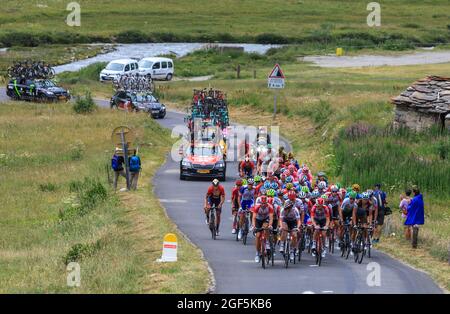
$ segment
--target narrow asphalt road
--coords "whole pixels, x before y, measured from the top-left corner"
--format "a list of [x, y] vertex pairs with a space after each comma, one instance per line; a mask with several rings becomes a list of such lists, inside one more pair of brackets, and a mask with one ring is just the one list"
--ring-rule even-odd
[[[223, 208], [221, 234], [216, 241], [212, 240], [208, 229], [204, 222], [203, 198], [210, 181], [179, 181], [179, 163], [169, 159], [159, 170], [153, 180], [156, 194], [165, 208], [169, 216], [188, 237], [202, 250], [214, 273], [216, 284], [216, 293], [334, 293], [442, 293], [441, 289], [428, 276], [405, 265], [376, 250], [371, 259], [365, 258], [361, 265], [354, 263], [352, 259], [344, 260], [339, 257], [339, 251], [333, 255], [328, 254], [320, 267], [316, 267], [312, 257], [305, 254], [301, 262], [284, 269], [278, 253], [275, 267], [262, 270], [260, 264], [254, 263], [255, 250], [252, 236], [247, 246], [235, 241], [235, 236], [231, 234], [231, 208], [228, 201]], [[169, 111], [165, 119], [157, 120], [162, 126], [172, 129], [175, 125], [183, 125], [183, 114]], [[227, 180], [224, 184], [228, 200], [236, 175], [236, 163], [230, 161], [227, 168]], [[380, 267], [380, 286], [371, 286], [367, 284], [367, 278], [373, 269], [367, 266], [372, 262], [376, 262]], [[4, 88], [0, 88], [0, 102], [7, 100]], [[96, 101], [101, 106], [108, 106], [108, 101]], [[288, 143], [281, 141], [282, 145], [289, 148]]]

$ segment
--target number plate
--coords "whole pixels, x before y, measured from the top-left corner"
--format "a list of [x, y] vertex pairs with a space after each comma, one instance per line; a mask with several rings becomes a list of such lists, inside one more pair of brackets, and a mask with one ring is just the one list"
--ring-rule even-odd
[[198, 174], [199, 173], [205, 174], [210, 173], [210, 170], [197, 170]]

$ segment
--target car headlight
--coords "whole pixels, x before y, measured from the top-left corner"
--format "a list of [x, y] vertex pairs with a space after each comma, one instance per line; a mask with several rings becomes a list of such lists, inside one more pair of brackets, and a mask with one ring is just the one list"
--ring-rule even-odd
[[182, 160], [182, 166], [188, 168], [190, 168], [192, 166], [191, 162], [184, 160]]
[[217, 168], [224, 168], [225, 166], [225, 165], [224, 161], [220, 161], [216, 163], [215, 166]]

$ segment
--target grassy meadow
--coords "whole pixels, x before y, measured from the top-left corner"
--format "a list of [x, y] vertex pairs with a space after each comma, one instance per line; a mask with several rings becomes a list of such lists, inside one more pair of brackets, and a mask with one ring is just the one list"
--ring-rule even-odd
[[34, 46], [42, 44], [52, 44], [85, 43], [102, 41], [107, 42], [178, 42], [183, 41], [220, 42], [296, 43], [323, 47], [329, 44], [338, 42], [345, 47], [370, 47], [383, 45], [387, 48], [409, 47], [419, 44], [448, 43], [450, 32], [450, 15], [448, 11], [448, 0], [427, 1], [387, 0], [381, 2], [381, 27], [371, 28], [367, 26], [367, 2], [352, 0], [335, 1], [331, 0], [275, 0], [247, 1], [234, 0], [214, 1], [200, 0], [190, 1], [176, 0], [164, 1], [132, 0], [125, 2], [116, 0], [78, 1], [81, 9], [81, 27], [71, 27], [65, 24], [65, 20], [70, 11], [66, 11], [67, 3], [56, 0], [24, 0], [17, 2], [5, 2], [0, 13], [0, 41], [5, 46]]
[[[178, 234], [176, 227], [167, 217], [153, 194], [150, 179], [163, 161], [172, 141], [169, 133], [144, 114], [128, 114], [101, 109], [89, 115], [74, 114], [70, 105], [58, 104], [50, 105], [15, 102], [1, 104], [0, 109], [0, 188], [2, 192], [2, 205], [0, 209], [0, 292], [5, 293], [201, 293], [206, 291], [209, 279], [206, 263], [202, 260], [200, 251]], [[113, 147], [110, 138], [113, 127], [127, 125], [135, 130], [143, 165], [138, 192], [114, 193], [108, 182], [106, 169], [109, 165]], [[165, 264], [155, 262], [161, 255], [163, 235], [169, 232], [177, 233], [179, 240], [179, 263]], [[72, 261], [78, 262], [81, 267], [81, 287], [69, 288], [66, 284], [66, 264]], [[123, 179], [118, 187], [125, 184]]]

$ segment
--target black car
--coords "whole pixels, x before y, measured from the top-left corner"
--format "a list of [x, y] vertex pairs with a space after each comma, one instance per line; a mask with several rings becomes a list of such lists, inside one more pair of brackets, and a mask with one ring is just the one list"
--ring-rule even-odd
[[42, 101], [47, 102], [54, 102], [62, 100], [66, 101], [70, 100], [71, 96], [69, 91], [63, 88], [56, 85], [53, 81], [46, 79], [11, 79], [8, 83], [6, 89], [6, 94], [11, 98], [17, 100]]
[[154, 118], [164, 118], [166, 114], [166, 109], [165, 105], [160, 103], [158, 99], [150, 93], [138, 93], [127, 91], [117, 91], [112, 97], [110, 101], [110, 105], [112, 109], [115, 108], [122, 110], [133, 111], [142, 111], [147, 112]]

